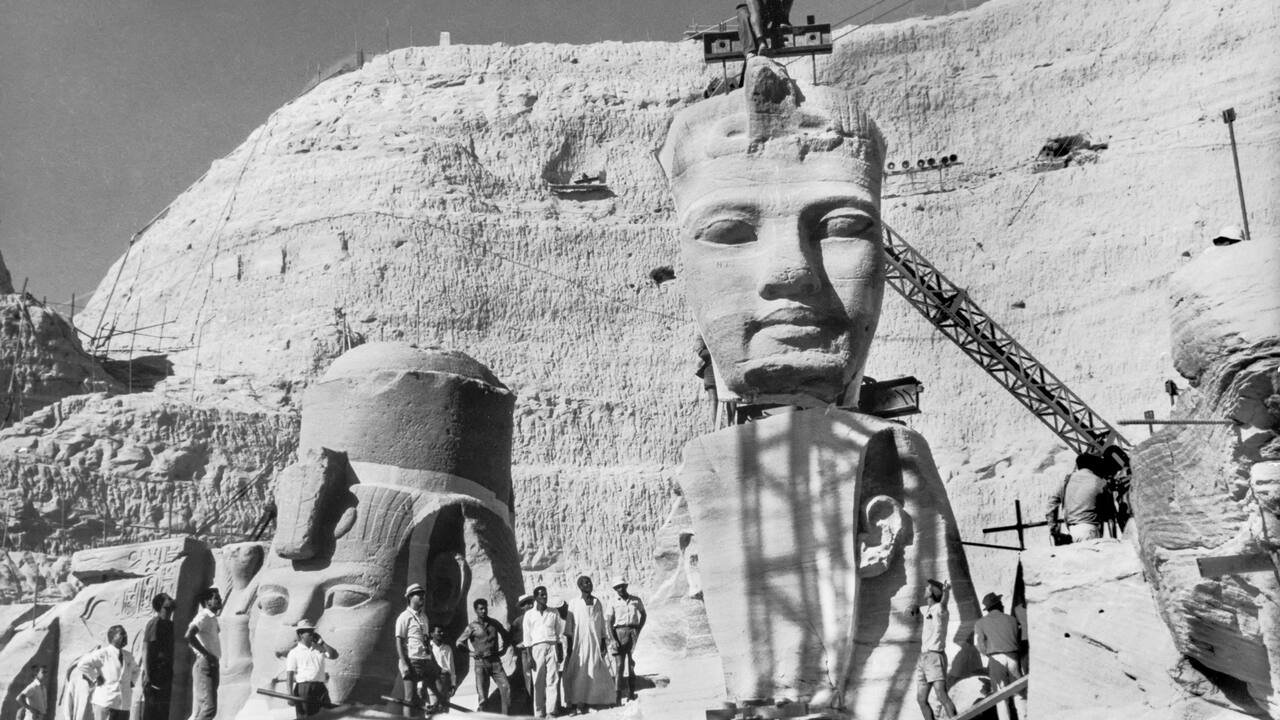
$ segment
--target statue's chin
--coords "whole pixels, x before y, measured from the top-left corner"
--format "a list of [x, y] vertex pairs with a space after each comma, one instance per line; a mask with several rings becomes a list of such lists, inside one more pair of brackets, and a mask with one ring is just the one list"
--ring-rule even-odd
[[839, 399], [853, 374], [848, 357], [845, 353], [833, 353], [814, 350], [801, 350], [745, 360], [726, 371], [726, 386], [737, 395], [747, 401], [767, 397], [808, 397], [822, 403], [834, 403]]

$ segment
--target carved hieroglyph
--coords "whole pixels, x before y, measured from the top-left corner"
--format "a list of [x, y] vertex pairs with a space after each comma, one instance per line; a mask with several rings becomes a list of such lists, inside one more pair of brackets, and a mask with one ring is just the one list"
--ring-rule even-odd
[[924, 439], [899, 425], [830, 407], [853, 401], [879, 315], [885, 281], [878, 202], [884, 143], [873, 122], [857, 109], [850, 94], [839, 89], [798, 87], [775, 62], [755, 57], [748, 61], [744, 89], [694, 106], [676, 116], [660, 156], [676, 201], [688, 299], [711, 354], [722, 398], [810, 407], [699, 437], [687, 445], [680, 479], [700, 553], [700, 576], [709, 620], [731, 700], [786, 697], [851, 712], [854, 717], [915, 717], [912, 674], [919, 651], [919, 622], [909, 611], [923, 598], [928, 578], [950, 579], [954, 587], [953, 636], [967, 642], [978, 608], [949, 501]]
[[[502, 619], [523, 589], [511, 518], [512, 499], [510, 468], [513, 396], [485, 367], [461, 353], [420, 349], [391, 342], [360, 346], [339, 358], [305, 396], [298, 461], [277, 480], [278, 528], [262, 572], [255, 578], [252, 629], [253, 686], [280, 689], [284, 678], [282, 656], [294, 645], [297, 623], [307, 619], [341, 656], [329, 663], [329, 693], [335, 702], [379, 702], [379, 695], [395, 692], [397, 673], [392, 623], [403, 605], [403, 589], [415, 581], [426, 586], [429, 621], [444, 625], [452, 636], [462, 629], [472, 599], [487, 598], [496, 617]], [[252, 696], [237, 713], [250, 718], [266, 710], [262, 696]]]

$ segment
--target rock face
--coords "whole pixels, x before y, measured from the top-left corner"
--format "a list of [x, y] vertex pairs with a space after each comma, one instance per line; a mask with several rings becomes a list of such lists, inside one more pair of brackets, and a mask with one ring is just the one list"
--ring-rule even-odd
[[[550, 511], [538, 528], [521, 525], [522, 551], [553, 586], [582, 572], [631, 567], [642, 592], [659, 567], [641, 551], [673, 507], [671, 474], [685, 441], [710, 428], [695, 377], [691, 317], [679, 297], [683, 282], [663, 175], [651, 156], [675, 110], [696, 100], [719, 68], [704, 69], [695, 44], [606, 43], [592, 46], [448, 47], [401, 49], [323, 84], [279, 110], [170, 206], [117, 268], [122, 284], [108, 308], [106, 289], [96, 294], [83, 323], [136, 316], [140, 326], [178, 318], [166, 335], [177, 378], [247, 377], [258, 387], [313, 378], [358, 336], [438, 343], [484, 360], [516, 393], [513, 477], [518, 498]], [[1164, 312], [1163, 282], [1237, 206], [1218, 107], [1236, 106], [1249, 188], [1275, 187], [1280, 166], [1270, 135], [1277, 122], [1275, 18], [1266, 0], [1248, 0], [1220, 8], [1191, 0], [1062, 3], [995, 0], [965, 14], [858, 29], [819, 62], [821, 80], [856, 86], [883, 132], [894, 164], [955, 152], [962, 163], [944, 171], [889, 175], [883, 215], [1105, 417], [1123, 418], [1160, 402], [1159, 384], [1171, 371], [1164, 329], [1149, 319]], [[1060, 445], [1017, 404], [899, 300], [889, 297], [866, 371], [880, 379], [913, 373], [927, 387], [925, 414], [910, 423], [932, 442], [965, 538], [1010, 520], [1010, 498], [1037, 507], [1059, 477]], [[1031, 162], [1048, 138], [1084, 133], [1110, 146], [1092, 161], [1033, 176]], [[583, 201], [553, 196], [543, 183], [606, 169], [609, 191]], [[1008, 581], [1008, 558], [994, 551], [973, 556], [975, 580], [983, 588]], [[604, 523], [581, 523], [576, 502], [620, 495], [631, 504]], [[1268, 203], [1252, 202], [1251, 224], [1259, 237], [1274, 237], [1278, 219]], [[676, 266], [677, 280], [655, 285], [647, 274], [659, 266]], [[618, 542], [619, 526], [642, 533], [634, 542]]]
[[155, 392], [111, 397], [98, 394], [73, 396], [33, 414], [20, 423], [0, 432], [0, 457], [6, 458], [6, 480], [18, 489], [25, 511], [8, 517], [17, 521], [9, 536], [24, 547], [66, 552], [92, 545], [128, 542], [175, 533], [210, 532], [225, 540], [243, 538], [261, 518], [274, 473], [292, 458], [297, 442], [297, 415], [276, 389], [264, 388], [256, 401], [243, 386], [228, 392], [215, 385], [210, 392]]
[[1208, 668], [1235, 680], [1272, 716], [1280, 714], [1280, 590], [1274, 570], [1202, 578], [1196, 563], [1199, 558], [1264, 553], [1280, 544], [1280, 285], [1280, 244], [1269, 240], [1209, 248], [1172, 279], [1174, 357], [1179, 371], [1193, 386], [1182, 395], [1176, 416], [1191, 419], [1231, 419], [1236, 427], [1194, 425], [1165, 429], [1138, 446], [1134, 456], [1133, 507], [1144, 563], [1163, 616], [1179, 650]]
[[[0, 296], [0, 386], [5, 387], [0, 427], [6, 427], [50, 404], [69, 396], [98, 391], [120, 391], [124, 388], [84, 351], [74, 328], [64, 317], [27, 295], [9, 294]], [[7, 275], [0, 275], [0, 286], [7, 280]]]
[[[103, 287], [81, 325], [177, 322], [160, 342], [175, 364], [175, 377], [155, 394], [78, 400], [73, 411], [46, 411], [0, 438], [0, 455], [15, 468], [3, 481], [29, 495], [46, 521], [80, 497], [79, 547], [102, 534], [88, 512], [137, 523], [161, 497], [178, 499], [157, 526], [193, 524], [211, 516], [274, 459], [263, 447], [292, 452], [299, 422], [289, 395], [361, 339], [397, 338], [456, 347], [485, 362], [517, 395], [512, 446], [519, 549], [528, 582], [565, 587], [574, 575], [627, 573], [642, 597], [661, 581], [690, 575], [687, 561], [671, 562], [679, 533], [655, 551], [654, 537], [678, 504], [673, 478], [683, 444], [711, 428], [692, 372], [692, 319], [678, 295], [688, 273], [679, 263], [664, 179], [651, 155], [675, 110], [693, 101], [719, 69], [704, 70], [694, 45], [609, 43], [590, 46], [455, 47], [402, 49], [325, 83], [280, 109], [170, 207], [109, 274], [122, 282], [110, 305]], [[1162, 402], [1160, 383], [1174, 371], [1162, 317], [1166, 280], [1237, 207], [1218, 108], [1236, 106], [1246, 188], [1275, 188], [1278, 181], [1276, 15], [1266, 0], [1235, 2], [994, 0], [966, 14], [858, 29], [821, 61], [821, 79], [858, 86], [897, 167], [950, 151], [962, 163], [944, 171], [894, 174], [885, 179], [883, 215], [1106, 418], [1121, 418]], [[1031, 508], [1042, 502], [1065, 471], [1061, 446], [1018, 405], [900, 301], [888, 298], [866, 371], [880, 378], [913, 373], [927, 386], [925, 414], [908, 422], [931, 442], [964, 539], [1009, 521], [1011, 498]], [[1089, 162], [1032, 175], [1031, 160], [1049, 138], [1084, 133], [1109, 145]], [[555, 197], [543, 183], [607, 169], [609, 190], [582, 201]], [[976, 587], [999, 590], [1012, 574], [1007, 552], [970, 553]], [[218, 518], [220, 532], [246, 533], [270, 492], [257, 486]], [[1257, 237], [1277, 237], [1276, 208], [1250, 195]], [[653, 284], [649, 271], [675, 265], [676, 281]], [[661, 587], [683, 597], [690, 587], [681, 579]], [[144, 487], [134, 470], [166, 480]]]
[[1099, 540], [1053, 548], [1036, 548], [1023, 556], [1029, 614], [1031, 675], [1028, 716], [1088, 720], [1188, 720], [1206, 718], [1224, 719], [1249, 717], [1179, 652], [1160, 617], [1135, 546], [1131, 541]]

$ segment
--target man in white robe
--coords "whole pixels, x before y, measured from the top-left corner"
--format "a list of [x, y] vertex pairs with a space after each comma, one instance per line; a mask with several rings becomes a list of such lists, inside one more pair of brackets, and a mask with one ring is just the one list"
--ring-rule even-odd
[[589, 705], [608, 706], [614, 703], [614, 683], [607, 657], [607, 633], [604, 608], [600, 600], [592, 595], [593, 585], [589, 577], [583, 576], [576, 581], [582, 595], [568, 603], [569, 615], [565, 633], [570, 636], [570, 644], [565, 661], [565, 668], [562, 681], [565, 705], [574, 709], [574, 714], [586, 714]]

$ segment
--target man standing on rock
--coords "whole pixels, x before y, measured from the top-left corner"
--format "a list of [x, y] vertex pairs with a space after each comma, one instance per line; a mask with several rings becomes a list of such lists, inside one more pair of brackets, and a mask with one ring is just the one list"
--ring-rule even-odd
[[199, 609], [187, 629], [185, 637], [196, 656], [192, 671], [192, 683], [193, 705], [191, 720], [214, 720], [217, 714], [217, 697], [220, 678], [219, 664], [221, 654], [220, 627], [217, 615], [222, 610], [222, 600], [218, 589], [210, 586], [197, 595]]
[[[987, 614], [974, 625], [974, 644], [978, 651], [988, 657], [988, 671], [993, 693], [997, 692], [1022, 676], [1019, 654], [1020, 633], [1018, 620], [1004, 613], [1001, 595], [989, 593], [983, 597], [982, 605]], [[1013, 699], [1019, 720], [1026, 720], [1025, 694], [1019, 691]], [[1008, 701], [997, 704], [997, 710], [1001, 720], [1009, 720]]]
[[[618, 578], [611, 584], [617, 595], [610, 603], [606, 615], [606, 625], [609, 629], [615, 664], [614, 670], [616, 702], [621, 705], [624, 700], [635, 700], [635, 673], [633, 653], [639, 634], [647, 619], [647, 614], [641, 600], [628, 592], [628, 582], [624, 579]], [[626, 690], [624, 695], [624, 681]]]
[[923, 617], [923, 625], [920, 655], [916, 669], [917, 699], [924, 720], [935, 720], [935, 715], [929, 702], [929, 691], [933, 690], [940, 704], [942, 718], [955, 717], [956, 709], [948, 695], [947, 682], [947, 660], [945, 652], [946, 636], [949, 617], [948, 596], [951, 587], [949, 582], [941, 583], [934, 579], [928, 579], [928, 596], [926, 605], [916, 609]]
[[525, 613], [523, 620], [523, 640], [530, 653], [533, 663], [533, 680], [531, 692], [535, 717], [548, 717], [547, 703], [549, 697], [553, 705], [559, 682], [557, 651], [565, 631], [564, 623], [559, 613], [547, 607], [547, 591], [544, 586], [535, 587], [533, 594], [534, 606]]
[[472, 603], [477, 619], [470, 623], [458, 639], [457, 644], [463, 647], [469, 640], [477, 697], [477, 711], [489, 696], [489, 682], [491, 677], [500, 692], [503, 715], [509, 714], [511, 689], [501, 659], [512, 639], [500, 622], [488, 616], [488, 602], [483, 598], [478, 598]]

